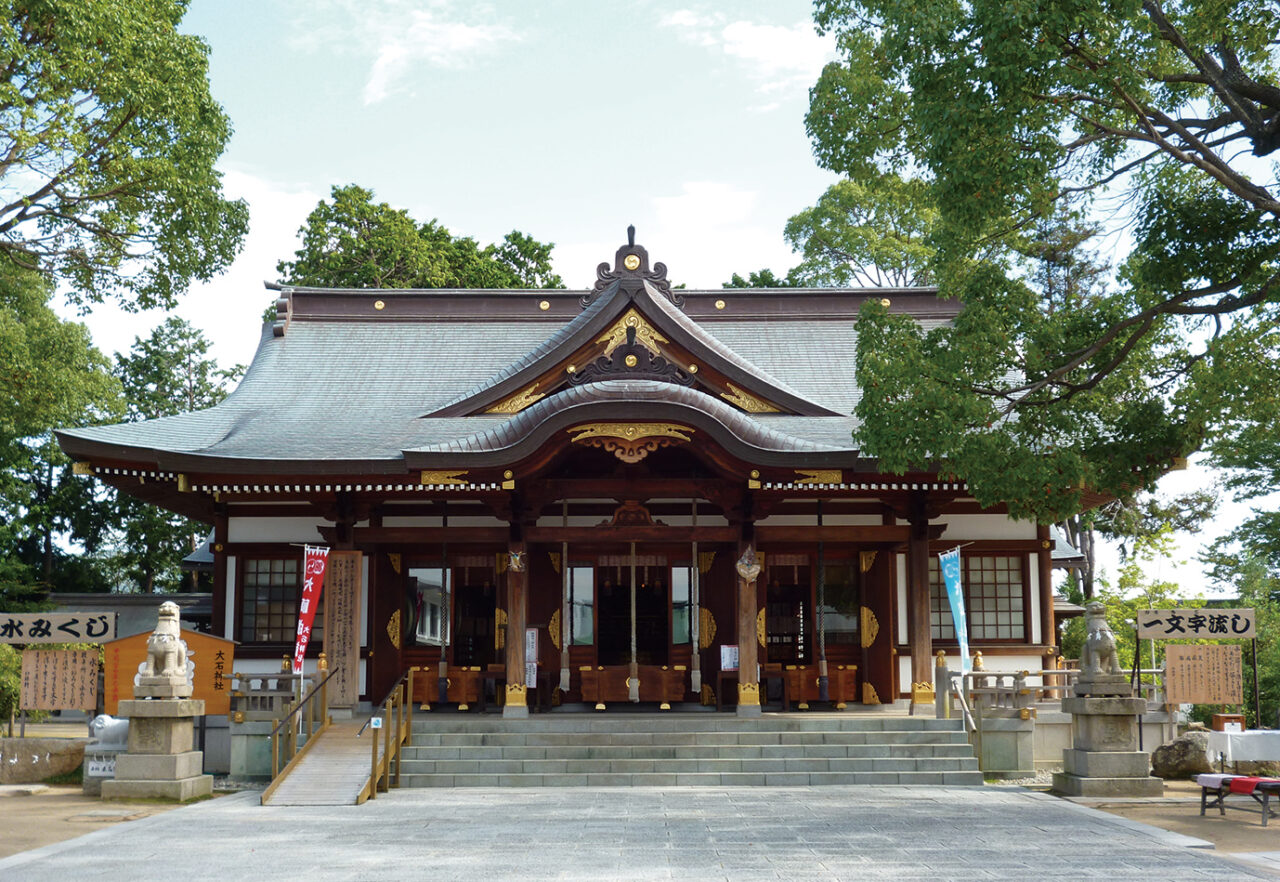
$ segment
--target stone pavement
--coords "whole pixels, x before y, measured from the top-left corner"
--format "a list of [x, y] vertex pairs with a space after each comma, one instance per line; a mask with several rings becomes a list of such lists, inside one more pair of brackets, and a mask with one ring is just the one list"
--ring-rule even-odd
[[739, 880], [894, 880], [1059, 879], [1160, 880], [1277, 878], [1266, 868], [1235, 862], [1196, 845], [1204, 843], [1021, 788], [824, 787], [816, 788], [596, 788], [398, 790], [360, 807], [261, 807], [256, 792], [236, 794], [178, 809], [0, 860], [0, 878], [8, 882], [55, 879], [145, 881], [305, 879], [551, 880], [656, 879]]

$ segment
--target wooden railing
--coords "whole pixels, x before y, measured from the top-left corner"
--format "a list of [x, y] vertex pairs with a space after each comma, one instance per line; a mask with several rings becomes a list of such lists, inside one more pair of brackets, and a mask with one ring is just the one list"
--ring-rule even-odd
[[[330, 725], [327, 696], [327, 683], [336, 671], [322, 672], [324, 676], [298, 701], [290, 705], [283, 719], [277, 720], [270, 734], [271, 746], [271, 776], [273, 781], [305, 752], [319, 735]], [[300, 750], [299, 742], [304, 726], [306, 738]]]
[[[383, 701], [373, 707], [370, 717], [359, 730], [356, 737], [363, 737], [366, 731], [371, 732], [371, 767], [369, 779], [358, 798], [357, 802], [375, 798], [378, 792], [387, 792], [391, 786], [400, 787], [401, 754], [403, 743], [411, 736], [413, 708], [412, 704], [414, 676], [418, 668], [410, 667], [394, 684]], [[384, 747], [380, 757], [379, 752], [379, 735], [381, 735]], [[380, 724], [374, 724], [374, 719], [380, 719]], [[394, 775], [391, 769], [394, 762]]]

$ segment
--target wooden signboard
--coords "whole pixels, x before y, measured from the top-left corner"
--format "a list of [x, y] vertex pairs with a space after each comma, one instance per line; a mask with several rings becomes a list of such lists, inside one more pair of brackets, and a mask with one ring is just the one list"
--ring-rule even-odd
[[0, 613], [0, 643], [19, 644], [84, 643], [103, 643], [115, 638], [117, 613], [39, 613]]
[[1207, 609], [1147, 609], [1139, 611], [1137, 617], [1137, 638], [1142, 639], [1183, 639], [1192, 638], [1207, 639], [1256, 638], [1256, 617], [1254, 609]]
[[[205, 715], [222, 715], [230, 713], [231, 679], [234, 657], [235, 642], [203, 633], [184, 629], [179, 633], [188, 646], [188, 660], [194, 663], [192, 698], [205, 701]], [[134, 635], [105, 644], [104, 712], [113, 715], [117, 713], [119, 700], [133, 700], [134, 680], [146, 658], [150, 631]]]
[[29, 710], [94, 710], [97, 702], [98, 650], [25, 650], [22, 654], [20, 707]]
[[1184, 645], [1176, 644], [1165, 647], [1165, 672], [1166, 702], [1170, 704], [1240, 704], [1243, 696], [1242, 684], [1241, 647], [1237, 644]]
[[352, 706], [358, 701], [359, 691], [360, 604], [362, 573], [362, 552], [334, 550], [330, 555], [325, 585], [323, 590], [324, 616], [323, 646], [330, 670], [335, 672], [329, 684], [329, 702], [336, 706]]

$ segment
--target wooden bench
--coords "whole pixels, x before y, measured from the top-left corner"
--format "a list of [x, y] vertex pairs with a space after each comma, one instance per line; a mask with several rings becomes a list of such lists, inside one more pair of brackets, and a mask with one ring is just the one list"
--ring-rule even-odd
[[[1196, 783], [1202, 787], [1200, 815], [1204, 816], [1208, 808], [1217, 807], [1223, 816], [1227, 808], [1261, 814], [1261, 826], [1266, 827], [1269, 817], [1274, 816], [1269, 804], [1272, 795], [1280, 795], [1280, 779], [1220, 774], [1201, 774], [1196, 777]], [[1258, 805], [1257, 809], [1250, 805], [1233, 805], [1226, 802], [1227, 797], [1232, 795], [1247, 795]]]

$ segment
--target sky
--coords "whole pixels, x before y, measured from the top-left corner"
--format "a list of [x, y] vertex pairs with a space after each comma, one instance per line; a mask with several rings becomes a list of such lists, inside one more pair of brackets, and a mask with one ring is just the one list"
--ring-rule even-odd
[[[250, 205], [250, 231], [237, 261], [219, 278], [193, 286], [175, 312], [204, 331], [220, 364], [248, 364], [257, 345], [263, 311], [275, 299], [262, 282], [277, 279], [276, 262], [292, 257], [305, 216], [336, 186], [356, 183], [420, 221], [435, 218], [453, 233], [492, 243], [514, 228], [554, 245], [554, 267], [571, 289], [591, 286], [598, 263], [611, 260], [631, 223], [653, 260], [666, 263], [671, 281], [695, 288], [717, 288], [732, 275], [769, 267], [781, 275], [798, 261], [781, 235], [787, 219], [815, 202], [836, 177], [816, 167], [803, 124], [809, 88], [834, 54], [834, 39], [814, 33], [809, 0], [742, 0], [732, 3], [590, 0], [463, 2], [441, 0], [194, 0], [181, 28], [208, 41], [212, 92], [231, 118], [235, 132], [219, 164], [227, 194]], [[163, 320], [164, 312], [127, 313], [103, 304], [85, 318], [100, 349], [123, 352]], [[1163, 561], [1153, 574], [1201, 591], [1198, 567]], [[1212, 477], [1195, 468], [1169, 477], [1168, 483], [1202, 484]], [[1213, 526], [1219, 533], [1241, 516], [1238, 509]], [[1102, 563], [1113, 575], [1117, 564], [1112, 551]], [[1188, 561], [1195, 553], [1195, 540], [1181, 545]]]

